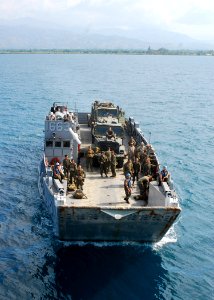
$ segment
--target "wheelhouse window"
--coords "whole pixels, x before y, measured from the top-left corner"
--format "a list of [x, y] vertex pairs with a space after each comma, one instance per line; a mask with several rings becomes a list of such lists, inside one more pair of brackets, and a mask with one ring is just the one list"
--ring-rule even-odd
[[63, 143], [63, 147], [66, 148], [70, 148], [70, 141], [64, 141]]
[[46, 141], [46, 147], [53, 147], [53, 141]]
[[61, 141], [55, 141], [55, 147], [57, 148], [61, 148]]

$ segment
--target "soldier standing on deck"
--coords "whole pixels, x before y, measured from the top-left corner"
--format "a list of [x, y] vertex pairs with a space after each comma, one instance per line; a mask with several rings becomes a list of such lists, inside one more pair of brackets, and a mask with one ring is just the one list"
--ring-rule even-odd
[[73, 183], [73, 179], [75, 178], [77, 171], [77, 165], [74, 160], [75, 159], [71, 159], [69, 168], [70, 174], [70, 181], [71, 185]]
[[112, 150], [111, 153], [111, 170], [112, 174], [111, 177], [116, 177], [116, 169], [117, 161], [116, 156], [114, 150]]
[[103, 176], [103, 172], [106, 176], [107, 177], [108, 177], [107, 172], [107, 160], [106, 156], [104, 152], [102, 152], [100, 158], [99, 157], [100, 168], [100, 172], [102, 178]]
[[93, 162], [94, 152], [92, 148], [90, 147], [92, 146], [89, 146], [87, 151], [86, 158], [86, 167], [88, 172], [89, 170], [93, 172]]
[[108, 149], [105, 154], [106, 154], [107, 162], [107, 174], [109, 172], [111, 165], [111, 150], [109, 147]]
[[124, 188], [126, 196], [125, 196], [124, 200], [128, 203], [129, 203], [129, 199], [131, 195], [131, 176], [128, 172], [125, 177], [124, 184]]
[[65, 154], [65, 158], [63, 160], [63, 168], [65, 177], [68, 178], [69, 176], [69, 169], [70, 161], [67, 154], [66, 156]]
[[138, 182], [139, 178], [139, 175], [141, 171], [141, 165], [138, 159], [139, 158], [135, 158], [135, 160], [133, 164], [133, 187], [135, 182], [135, 178], [136, 178]]
[[131, 160], [129, 158], [128, 160], [123, 166], [123, 171], [125, 176], [127, 173], [128, 173], [132, 175], [133, 173], [133, 164]]
[[79, 189], [83, 190], [84, 180], [86, 176], [85, 172], [84, 171], [81, 166], [80, 164], [77, 169], [77, 173], [75, 179], [75, 181], [77, 189]]

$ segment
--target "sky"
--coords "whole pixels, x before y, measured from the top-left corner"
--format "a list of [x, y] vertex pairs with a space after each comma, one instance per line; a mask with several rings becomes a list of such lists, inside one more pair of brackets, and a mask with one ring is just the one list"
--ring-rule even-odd
[[161, 29], [185, 34], [195, 39], [201, 40], [214, 41], [214, 0], [0, 0], [0, 23], [12, 24], [21, 20], [36, 21], [44, 26], [51, 26], [60, 27], [66, 29], [71, 29], [77, 27], [87, 28], [87, 30], [99, 31], [106, 30], [113, 30], [116, 28], [125, 31], [143, 28], [144, 26], [157, 27]]

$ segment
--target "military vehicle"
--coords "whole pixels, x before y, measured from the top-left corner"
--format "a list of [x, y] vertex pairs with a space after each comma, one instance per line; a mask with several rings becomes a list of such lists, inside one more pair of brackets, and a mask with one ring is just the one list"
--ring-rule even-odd
[[[109, 148], [115, 152], [117, 159], [117, 166], [118, 168], [122, 168], [124, 159], [125, 157], [125, 147], [123, 143], [124, 135], [124, 130], [123, 126], [119, 123], [111, 123], [109, 118], [108, 120], [108, 118], [102, 122], [95, 122], [92, 128], [92, 143], [102, 151], [107, 151], [108, 149]], [[110, 126], [114, 134], [114, 137], [110, 138], [108, 136], [108, 131]]]
[[88, 126], [93, 126], [94, 123], [98, 122], [102, 122], [104, 121], [109, 122], [109, 119], [111, 123], [118, 123], [125, 124], [125, 114], [120, 107], [110, 102], [100, 102], [96, 100], [92, 105], [91, 114], [88, 114]]

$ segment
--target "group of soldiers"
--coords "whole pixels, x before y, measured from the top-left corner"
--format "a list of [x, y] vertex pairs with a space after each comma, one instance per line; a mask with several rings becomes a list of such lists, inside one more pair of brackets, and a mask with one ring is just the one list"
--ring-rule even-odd
[[111, 177], [116, 177], [116, 167], [117, 163], [116, 156], [115, 152], [109, 148], [108, 149], [107, 151], [101, 151], [100, 153], [100, 149], [97, 147], [94, 151], [90, 145], [87, 150], [86, 157], [86, 165], [87, 171], [92, 171], [93, 173], [93, 161], [94, 155], [97, 155], [98, 161], [100, 168], [100, 173], [101, 177], [103, 177], [103, 173], [107, 178], [108, 176], [108, 174], [110, 170], [112, 174]]
[[[133, 137], [130, 138], [128, 149], [128, 158], [127, 162], [123, 165], [123, 170], [125, 177], [124, 184], [124, 188], [126, 196], [124, 199], [129, 204], [129, 199], [131, 195], [131, 189], [134, 185], [136, 180], [141, 194], [135, 197], [136, 200], [143, 200], [148, 201], [149, 187], [149, 183], [153, 177], [159, 181], [159, 185], [161, 185], [161, 182], [168, 182], [170, 178], [170, 174], [165, 165], [159, 174], [159, 165], [151, 163], [151, 157], [153, 156], [154, 152], [150, 144], [145, 145], [143, 141], [139, 147], [136, 146], [136, 142]], [[131, 177], [132, 179], [132, 185], [131, 182]]]
[[150, 156], [153, 151], [151, 145], [148, 144], [146, 145], [142, 142], [138, 148], [135, 139], [131, 137], [128, 144], [128, 150], [127, 154], [128, 158], [126, 163], [123, 166], [123, 171], [125, 176], [124, 185], [124, 189], [126, 195], [124, 199], [129, 204], [129, 199], [131, 195], [132, 187], [135, 185], [135, 181], [137, 181], [140, 191], [140, 195], [135, 200], [148, 200], [149, 182], [152, 178], [154, 174], [153, 170], [155, 170], [157, 166], [151, 163]]
[[58, 162], [57, 161], [54, 167], [54, 171], [53, 174], [55, 179], [59, 179], [62, 184], [64, 178], [68, 179], [68, 183], [73, 184], [75, 184], [76, 188], [79, 189], [83, 190], [84, 180], [86, 176], [85, 172], [80, 164], [78, 166], [76, 163], [74, 159], [69, 159], [68, 155], [65, 155], [62, 165]]
[[[146, 145], [142, 142], [138, 148], [133, 137], [131, 137], [128, 144], [127, 159], [123, 166], [123, 172], [125, 176], [124, 183], [124, 190], [126, 195], [124, 199], [128, 204], [132, 189], [136, 181], [140, 190], [140, 194], [135, 200], [148, 200], [149, 183], [152, 179], [153, 175], [158, 171], [157, 168], [159, 166], [151, 164], [150, 155], [154, 154], [151, 145]], [[116, 169], [117, 161], [115, 151], [109, 148], [107, 151], [101, 151], [97, 146], [94, 151], [91, 146], [89, 146], [86, 153], [86, 170], [93, 172], [94, 156], [96, 155], [99, 164], [101, 177], [106, 176], [107, 178], [109, 173], [111, 170], [111, 177], [116, 177]], [[63, 178], [67, 178], [70, 184], [75, 184], [77, 188], [83, 190], [84, 180], [87, 175], [80, 164], [77, 165], [74, 159], [69, 159], [66, 154], [62, 164], [57, 162], [54, 167], [54, 178], [58, 179], [62, 182]], [[160, 173], [159, 181], [168, 181], [169, 175], [166, 165]]]
[[128, 144], [128, 154], [127, 152], [128, 159], [126, 163], [124, 164], [123, 168], [124, 174], [128, 173], [132, 175], [133, 184], [133, 186], [136, 180], [138, 181], [139, 179], [139, 175], [145, 176], [149, 176], [149, 177], [153, 175], [153, 171], [157, 166], [151, 163], [150, 155], [151, 155], [153, 150], [152, 149], [151, 145], [147, 144], [146, 146], [143, 141], [139, 147], [136, 146], [136, 142], [133, 137], [131, 137]]

